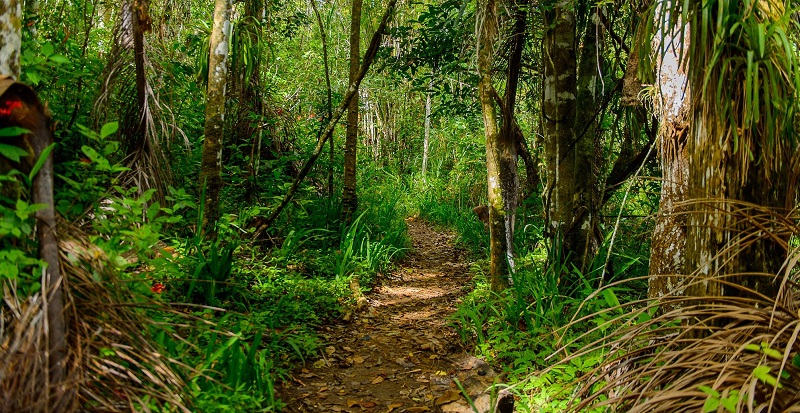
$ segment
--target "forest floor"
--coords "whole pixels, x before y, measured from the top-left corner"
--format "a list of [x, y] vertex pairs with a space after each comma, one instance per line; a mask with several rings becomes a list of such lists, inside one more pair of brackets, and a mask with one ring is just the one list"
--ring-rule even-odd
[[278, 390], [278, 395], [287, 405], [285, 411], [292, 413], [319, 412], [379, 412], [383, 413], [424, 412], [472, 412], [457, 383], [463, 387], [480, 411], [488, 407], [490, 395], [484, 392], [495, 380], [496, 375], [486, 363], [466, 353], [455, 330], [448, 325], [448, 319], [456, 310], [456, 306], [472, 285], [466, 253], [454, 247], [455, 235], [432, 227], [421, 220], [410, 218], [407, 222], [413, 248], [392, 273], [377, 280], [361, 310], [344, 320], [319, 328], [319, 334], [326, 342], [322, 358], [294, 370]]

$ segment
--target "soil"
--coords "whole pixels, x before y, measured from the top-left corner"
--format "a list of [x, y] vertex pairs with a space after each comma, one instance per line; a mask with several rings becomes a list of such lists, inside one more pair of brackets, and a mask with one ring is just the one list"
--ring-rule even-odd
[[[466, 353], [457, 334], [448, 322], [462, 296], [470, 291], [471, 277], [465, 252], [454, 247], [454, 235], [434, 228], [419, 219], [408, 219], [407, 224], [413, 247], [395, 271], [382, 278], [362, 302], [364, 308], [335, 324], [322, 327], [318, 333], [327, 342], [322, 357], [292, 372], [289, 379], [278, 388], [279, 397], [287, 404], [285, 412], [379, 412], [383, 413], [446, 412], [473, 412], [457, 383], [462, 386], [479, 411], [487, 411], [494, 399], [488, 390], [496, 380], [496, 375], [486, 363]], [[507, 406], [499, 411], [510, 411]]]

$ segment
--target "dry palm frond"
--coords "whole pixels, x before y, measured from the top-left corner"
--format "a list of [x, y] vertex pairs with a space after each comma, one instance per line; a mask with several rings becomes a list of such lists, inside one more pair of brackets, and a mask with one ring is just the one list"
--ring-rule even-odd
[[[124, 163], [131, 170], [124, 173], [120, 181], [123, 187], [139, 189], [140, 194], [149, 189], [156, 189], [156, 200], [163, 202], [167, 187], [171, 180], [169, 161], [165, 151], [169, 149], [173, 137], [183, 134], [175, 125], [175, 120], [169, 108], [161, 104], [157, 91], [160, 87], [156, 74], [162, 72], [149, 57], [151, 50], [144, 35], [149, 29], [151, 22], [147, 12], [148, 2], [143, 0], [129, 1], [121, 3], [112, 41], [112, 49], [108, 56], [108, 62], [101, 80], [99, 95], [94, 107], [95, 128], [99, 127], [103, 122], [119, 120], [122, 148], [127, 157]], [[139, 57], [135, 51], [136, 36], [141, 36], [143, 51]], [[137, 76], [137, 66], [144, 68]], [[140, 99], [140, 92], [145, 96]]]
[[154, 322], [147, 315], [147, 310], [167, 310], [162, 306], [136, 293], [130, 284], [116, 277], [110, 267], [104, 267], [104, 256], [80, 230], [62, 221], [59, 226], [61, 260], [64, 273], [68, 327], [68, 380], [62, 385], [66, 390], [58, 400], [54, 400], [47, 385], [46, 328], [46, 306], [41, 294], [35, 294], [23, 302], [16, 298], [10, 285], [4, 285], [4, 303], [0, 328], [0, 412], [69, 412], [73, 411], [110, 412], [148, 411], [152, 405], [168, 406], [174, 411], [188, 411], [182, 392], [185, 388], [184, 382], [174, 369], [175, 364], [159, 351], [150, 338], [150, 328]]
[[[557, 363], [558, 366], [599, 351], [603, 353], [603, 363], [581, 378], [569, 411], [586, 411], [602, 407], [621, 412], [732, 411], [791, 411], [800, 405], [800, 295], [800, 285], [795, 282], [800, 249], [784, 241], [800, 232], [795, 211], [784, 216], [755, 205], [729, 202], [725, 207], [738, 223], [732, 227], [732, 237], [714, 258], [726, 263], [733, 256], [765, 238], [771, 239], [782, 248], [791, 251], [778, 274], [736, 272], [723, 264], [720, 272], [704, 275], [697, 271], [691, 278], [680, 275], [662, 275], [677, 279], [677, 290], [652, 301], [637, 301], [606, 310], [605, 317], [608, 322], [575, 338], [567, 346], [597, 336], [602, 329], [618, 326], [612, 333], [594, 341]], [[685, 297], [678, 292], [705, 283], [717, 283], [724, 295]], [[755, 289], [744, 287], [742, 282], [745, 278], [780, 284], [778, 296], [767, 296]], [[593, 314], [572, 323], [583, 323], [597, 316]], [[749, 230], [740, 229], [743, 221], [749, 222]], [[709, 200], [692, 202], [704, 202], [723, 207]], [[619, 282], [606, 288], [619, 287]]]

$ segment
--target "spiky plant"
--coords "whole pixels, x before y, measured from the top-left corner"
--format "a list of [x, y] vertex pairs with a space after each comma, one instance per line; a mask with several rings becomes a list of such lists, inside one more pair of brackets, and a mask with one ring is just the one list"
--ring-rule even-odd
[[46, 324], [47, 302], [38, 293], [25, 300], [19, 299], [10, 285], [4, 285], [3, 294], [4, 303], [0, 327], [0, 412], [31, 413], [84, 411], [89, 412], [116, 412], [147, 411], [154, 406], [167, 406], [174, 411], [189, 412], [183, 391], [186, 387], [180, 375], [176, 373], [174, 361], [167, 359], [152, 342], [149, 333], [154, 321], [147, 316], [147, 310], [169, 310], [136, 292], [130, 283], [116, 277], [103, 253], [77, 228], [64, 221], [59, 223], [60, 251], [65, 283], [68, 330], [67, 334], [68, 346], [67, 380], [62, 384], [65, 390], [58, 400], [51, 396], [56, 393], [47, 385]]
[[[800, 405], [800, 298], [796, 293], [800, 286], [795, 281], [800, 259], [800, 248], [782, 243], [789, 257], [782, 265], [780, 273], [716, 274], [710, 278], [697, 272], [687, 279], [686, 288], [694, 288], [697, 284], [713, 282], [738, 293], [729, 295], [685, 296], [677, 290], [651, 301], [637, 301], [606, 310], [607, 323], [577, 336], [575, 342], [598, 336], [601, 330], [614, 326], [615, 330], [555, 364], [551, 369], [596, 352], [603, 353], [601, 365], [588, 372], [575, 383], [577, 390], [571, 397], [570, 412], [597, 411], [594, 409], [622, 412], [744, 412], [795, 411]], [[716, 259], [768, 237], [786, 239], [800, 233], [796, 211], [788, 215], [776, 215], [771, 209], [738, 202], [725, 208], [741, 216], [747, 216], [752, 224], [751, 230], [739, 232]], [[736, 282], [744, 275], [770, 281], [779, 280], [780, 290], [778, 296], [768, 296]], [[594, 314], [577, 322], [582, 322], [598, 316]], [[673, 274], [661, 277], [682, 277]]]
[[121, 146], [126, 157], [124, 164], [131, 169], [121, 175], [121, 184], [127, 188], [138, 188], [140, 194], [150, 189], [156, 189], [156, 200], [163, 202], [166, 190], [171, 181], [171, 173], [167, 156], [165, 152], [174, 136], [180, 134], [169, 109], [159, 102], [155, 74], [161, 72], [154, 61], [150, 59], [150, 49], [145, 34], [151, 31], [152, 21], [149, 15], [149, 0], [127, 0], [120, 3], [114, 30], [111, 49], [94, 109], [94, 117], [98, 125], [108, 121], [119, 121]]

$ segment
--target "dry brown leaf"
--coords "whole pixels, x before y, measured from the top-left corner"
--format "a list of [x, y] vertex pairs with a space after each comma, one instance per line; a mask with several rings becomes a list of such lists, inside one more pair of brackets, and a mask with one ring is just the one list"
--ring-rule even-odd
[[386, 413], [390, 413], [395, 409], [402, 407], [404, 405], [401, 403], [392, 403], [387, 406], [388, 410], [387, 409]]
[[441, 405], [449, 403], [460, 400], [461, 396], [460, 392], [452, 389], [447, 391], [436, 399], [435, 404], [437, 405]]
[[354, 355], [352, 359], [354, 363], [358, 364], [362, 364], [365, 360], [364, 358], [358, 355]]
[[352, 399], [348, 399], [346, 402], [347, 407], [349, 408], [354, 406], [360, 403], [356, 400]]
[[369, 401], [365, 401], [367, 402], [358, 402], [359, 406], [365, 409], [367, 409], [375, 407], [377, 404], [373, 402]]
[[411, 413], [419, 413], [431, 411], [427, 406], [419, 406], [417, 407], [411, 407], [407, 409], [406, 408], [406, 412]]
[[380, 376], [378, 376], [370, 383], [374, 385], [377, 384], [378, 384], [384, 381], [384, 377]]
[[329, 346], [325, 348], [325, 353], [328, 355], [332, 355], [336, 350], [334, 346]]

